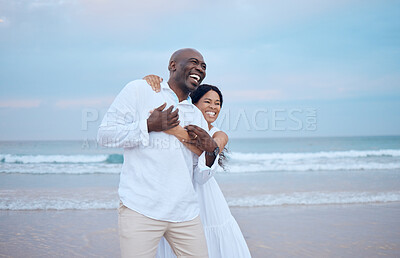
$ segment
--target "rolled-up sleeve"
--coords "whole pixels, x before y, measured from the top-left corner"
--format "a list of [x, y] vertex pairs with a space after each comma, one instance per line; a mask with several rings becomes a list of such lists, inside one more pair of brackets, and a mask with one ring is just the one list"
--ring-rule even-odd
[[205, 162], [205, 152], [204, 152], [197, 158], [199, 159], [195, 158], [193, 173], [194, 180], [199, 184], [203, 184], [207, 182], [216, 172], [218, 168], [218, 164], [219, 154], [216, 158], [212, 166], [208, 167]]
[[149, 143], [149, 135], [147, 125], [147, 119], [140, 119], [139, 113], [137, 107], [137, 103], [139, 92], [138, 86], [135, 85], [135, 82], [132, 82], [127, 85], [124, 88], [118, 95], [105, 115], [98, 130], [97, 140], [100, 145], [108, 147], [125, 148], [132, 148], [140, 145], [147, 146]]

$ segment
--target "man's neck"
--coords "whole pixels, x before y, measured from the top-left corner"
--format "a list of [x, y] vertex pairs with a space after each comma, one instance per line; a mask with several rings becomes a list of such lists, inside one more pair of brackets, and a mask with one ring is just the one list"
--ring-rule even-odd
[[169, 86], [174, 92], [177, 96], [179, 101], [180, 102], [187, 99], [189, 95], [189, 92], [185, 92], [173, 81], [169, 80], [168, 83]]

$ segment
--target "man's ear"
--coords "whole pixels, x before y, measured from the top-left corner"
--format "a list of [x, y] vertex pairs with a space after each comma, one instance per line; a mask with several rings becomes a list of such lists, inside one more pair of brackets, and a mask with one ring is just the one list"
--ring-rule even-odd
[[176, 65], [175, 61], [170, 61], [168, 68], [169, 71], [171, 72], [176, 70]]

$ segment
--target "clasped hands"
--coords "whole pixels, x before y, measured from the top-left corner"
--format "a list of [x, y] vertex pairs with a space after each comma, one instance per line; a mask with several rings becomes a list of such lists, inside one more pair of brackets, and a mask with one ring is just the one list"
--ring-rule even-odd
[[147, 120], [148, 132], [163, 132], [174, 135], [183, 142], [197, 147], [202, 151], [209, 152], [213, 152], [218, 145], [210, 135], [205, 130], [198, 126], [194, 125], [189, 125], [182, 128], [179, 124], [179, 110], [172, 111], [175, 106], [171, 106], [165, 110], [166, 102], [152, 111], [150, 111], [151, 114]]

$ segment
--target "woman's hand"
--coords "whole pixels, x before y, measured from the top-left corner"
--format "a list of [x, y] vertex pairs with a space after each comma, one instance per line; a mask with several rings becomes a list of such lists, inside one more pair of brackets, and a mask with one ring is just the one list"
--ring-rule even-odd
[[161, 85], [160, 84], [163, 80], [164, 79], [156, 75], [148, 75], [143, 78], [152, 88], [155, 92], [160, 92]]
[[209, 133], [200, 127], [195, 125], [189, 125], [185, 127], [189, 135], [190, 139], [189, 141], [184, 141], [190, 144], [193, 144], [200, 149], [207, 152], [213, 152], [218, 145], [214, 140], [209, 134]]
[[190, 137], [188, 133], [182, 126], [179, 125], [165, 131], [164, 132], [168, 134], [173, 135], [188, 148], [193, 152], [199, 156], [201, 155], [203, 151], [196, 147], [195, 145], [187, 143], [190, 139]]
[[181, 141], [183, 140], [181, 139], [188, 140], [190, 139], [188, 134], [187, 132], [182, 126], [178, 125], [174, 127], [165, 131], [164, 132], [168, 134], [173, 135], [179, 139]]
[[[202, 128], [195, 125], [189, 125], [184, 128], [188, 131], [189, 137], [192, 139], [189, 141], [184, 141], [190, 144], [192, 144], [201, 150], [209, 153], [213, 153], [213, 152], [218, 146], [214, 139], [210, 136], [208, 132], [203, 129]], [[206, 158], [206, 165], [211, 168], [216, 158], [216, 156], [212, 155], [206, 155], [205, 160]]]

